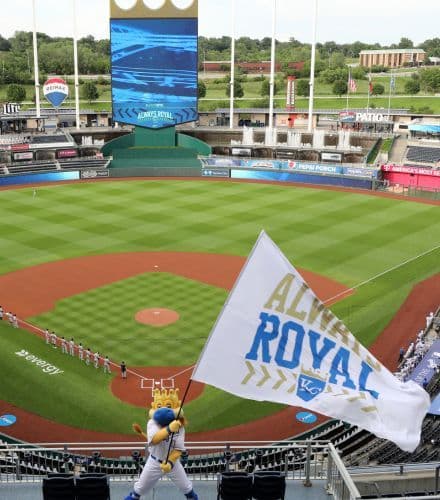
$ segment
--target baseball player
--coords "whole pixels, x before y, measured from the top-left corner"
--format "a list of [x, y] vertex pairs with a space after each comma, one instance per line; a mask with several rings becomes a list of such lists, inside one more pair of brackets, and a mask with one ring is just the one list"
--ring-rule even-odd
[[69, 354], [72, 356], [74, 356], [75, 352], [74, 354], [74, 349], [75, 343], [74, 345], [74, 340], [72, 337], [69, 342]]
[[83, 361], [84, 357], [84, 350], [82, 344], [83, 343], [79, 343], [78, 348], [78, 354], [80, 361]]
[[91, 352], [90, 348], [87, 348], [86, 353], [86, 359], [85, 361], [86, 365], [90, 365], [91, 353]]
[[4, 311], [1, 305], [0, 306], [0, 321], [4, 320], [3, 319], [4, 313]]
[[107, 355], [104, 359], [103, 367], [104, 371], [104, 373], [106, 373], [110, 374], [111, 372], [110, 363], [110, 361]]
[[[170, 408], [164, 407], [156, 410], [147, 425], [147, 435], [148, 449], [150, 454], [147, 460], [139, 479], [134, 485], [134, 489], [129, 495], [125, 497], [125, 500], [137, 500], [151, 491], [159, 479], [165, 474], [170, 478], [187, 499], [198, 500], [198, 496], [194, 491], [191, 481], [189, 480], [179, 459], [182, 453], [185, 449], [185, 430], [183, 426], [184, 421], [183, 417], [177, 421], [175, 411]], [[170, 438], [172, 442], [169, 457], [168, 453]]]
[[124, 361], [123, 360], [120, 366], [121, 374], [122, 379], [126, 379], [127, 377], [127, 369], [126, 365]]
[[53, 347], [57, 348], [57, 336], [53, 330], [51, 334], [51, 339]]
[[18, 328], [18, 320], [16, 314], [13, 314], [12, 319], [12, 325], [14, 328]]
[[50, 345], [51, 336], [49, 330], [46, 328], [44, 332], [46, 344]]
[[63, 335], [61, 338], [61, 351], [63, 354], [67, 354], [67, 344], [65, 339]]
[[100, 356], [98, 350], [96, 353], [95, 351], [94, 358], [94, 365], [95, 369], [98, 369], [99, 367], [99, 362]]

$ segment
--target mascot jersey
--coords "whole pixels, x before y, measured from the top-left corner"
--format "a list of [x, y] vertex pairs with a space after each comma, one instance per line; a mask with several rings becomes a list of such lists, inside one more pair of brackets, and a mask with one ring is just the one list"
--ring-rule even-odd
[[[165, 461], [167, 457], [169, 446], [169, 437], [166, 439], [155, 445], [151, 444], [151, 442], [156, 433], [161, 429], [158, 425], [154, 420], [150, 419], [147, 425], [147, 429], [148, 449], [151, 455], [157, 459], [163, 461]], [[176, 432], [173, 436], [173, 440], [171, 450], [185, 451], [185, 431], [182, 426], [177, 434]]]

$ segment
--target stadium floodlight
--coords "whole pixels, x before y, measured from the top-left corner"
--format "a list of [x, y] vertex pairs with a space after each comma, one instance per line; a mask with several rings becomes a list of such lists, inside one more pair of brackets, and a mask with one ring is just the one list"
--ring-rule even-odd
[[172, 0], [172, 2], [176, 8], [183, 10], [189, 8], [194, 2], [194, 0]]
[[316, 58], [317, 29], [318, 17], [318, 0], [315, 0], [314, 4], [313, 23], [313, 38], [311, 52], [311, 62], [310, 85], [309, 104], [308, 127], [308, 132], [312, 132], [313, 128], [313, 121], [314, 99], [315, 70]]
[[273, 0], [272, 25], [271, 57], [270, 78], [270, 86], [269, 109], [269, 133], [270, 141], [273, 142], [273, 120], [274, 106], [275, 84], [275, 69], [276, 47], [276, 30], [277, 0]]
[[36, 7], [35, 0], [32, 1], [33, 15], [33, 45], [34, 67], [35, 93], [36, 105], [36, 119], [40, 118], [41, 115], [40, 98], [39, 69], [38, 52], [37, 36], [36, 17]]
[[145, 6], [150, 9], [152, 10], [156, 10], [161, 8], [164, 5], [165, 1], [166, 0], [143, 0]]
[[75, 103], [76, 125], [76, 129], [79, 130], [80, 128], [80, 113], [79, 90], [79, 81], [78, 58], [78, 45], [77, 22], [77, 17], [76, 0], [73, 0], [73, 21], [74, 25], [73, 34], [74, 58], [74, 75], [75, 97]]
[[231, 56], [230, 79], [230, 129], [234, 129], [234, 105], [235, 83], [235, 33], [236, 23], [235, 4], [235, 0], [231, 0], [231, 13], [232, 17], [231, 21], [232, 25], [231, 42]]
[[136, 4], [138, 0], [115, 0], [116, 5], [120, 8], [124, 10], [129, 10], [133, 8]]

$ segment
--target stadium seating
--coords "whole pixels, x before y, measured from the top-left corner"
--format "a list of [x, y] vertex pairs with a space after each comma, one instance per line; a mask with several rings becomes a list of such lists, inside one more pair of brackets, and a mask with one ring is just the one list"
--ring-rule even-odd
[[218, 499], [227, 500], [252, 500], [252, 488], [253, 480], [252, 476], [246, 473], [224, 473], [219, 477], [218, 488]]
[[434, 164], [440, 161], [440, 148], [422, 147], [412, 146], [408, 148], [407, 155], [407, 160], [412, 162], [419, 163], [427, 163]]
[[255, 500], [275, 500], [284, 499], [285, 496], [286, 484], [285, 476], [281, 473], [265, 472], [259, 472], [254, 474], [254, 480], [252, 490], [252, 495]]
[[43, 499], [46, 500], [76, 500], [75, 489], [75, 485], [73, 476], [71, 477], [59, 477], [43, 478]]

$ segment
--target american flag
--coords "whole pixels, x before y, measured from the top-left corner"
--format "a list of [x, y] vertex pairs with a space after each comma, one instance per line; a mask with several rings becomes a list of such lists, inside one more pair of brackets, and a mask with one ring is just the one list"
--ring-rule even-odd
[[353, 92], [353, 93], [357, 91], [357, 85], [356, 81], [352, 78], [351, 73], [349, 73], [348, 84], [348, 86], [349, 92]]

